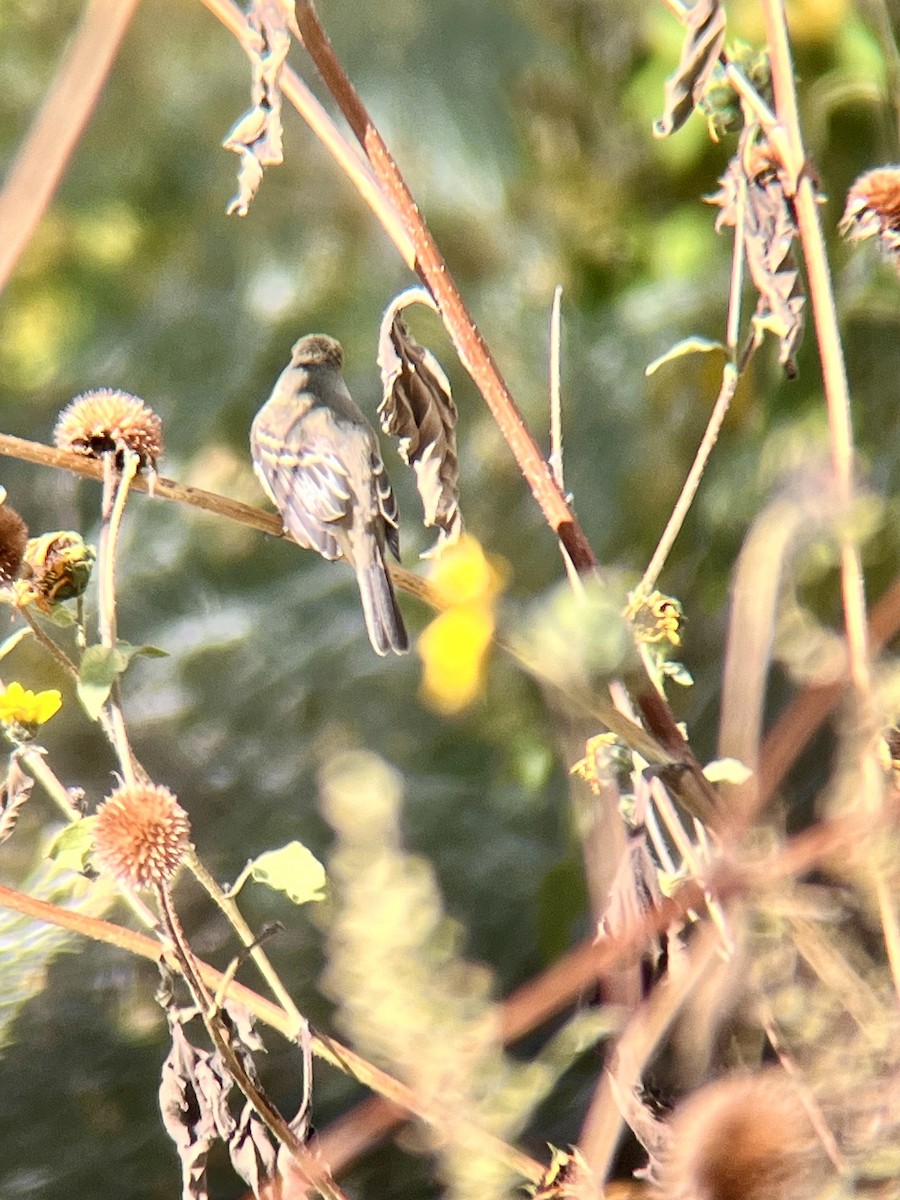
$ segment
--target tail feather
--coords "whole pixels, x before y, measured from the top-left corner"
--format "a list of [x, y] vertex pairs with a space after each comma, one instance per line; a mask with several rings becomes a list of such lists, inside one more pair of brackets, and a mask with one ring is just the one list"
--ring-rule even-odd
[[408, 637], [384, 559], [377, 546], [373, 546], [374, 554], [369, 559], [356, 565], [356, 572], [366, 626], [373, 649], [382, 657], [389, 653], [404, 654], [409, 648]]

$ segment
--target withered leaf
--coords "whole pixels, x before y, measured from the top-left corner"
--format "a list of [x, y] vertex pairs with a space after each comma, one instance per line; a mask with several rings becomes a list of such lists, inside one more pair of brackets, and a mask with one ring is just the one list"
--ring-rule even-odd
[[793, 209], [786, 195], [773, 153], [757, 127], [750, 125], [742, 131], [737, 150], [720, 182], [720, 191], [708, 200], [721, 208], [716, 220], [716, 230], [728, 226], [739, 229], [750, 274], [759, 296], [756, 312], [752, 320], [757, 341], [768, 331], [779, 339], [779, 359], [789, 377], [797, 375], [794, 355], [803, 332], [805, 297], [802, 280], [793, 255], [793, 242], [798, 233]]
[[251, 1104], [247, 1102], [227, 1144], [232, 1164], [237, 1172], [252, 1189], [257, 1199], [260, 1194], [260, 1187], [275, 1174], [277, 1159], [277, 1151], [269, 1131]]
[[[629, 834], [613, 879], [601, 924], [603, 934], [614, 939], [627, 937], [650, 914], [661, 909], [663, 897], [658, 880], [658, 872], [646, 843], [646, 835], [642, 828]], [[646, 985], [654, 983], [666, 972], [668, 953], [668, 935], [664, 932], [653, 939], [642, 955], [642, 971]]]
[[424, 510], [424, 525], [440, 529], [438, 542], [427, 554], [433, 554], [459, 537], [462, 527], [458, 489], [459, 468], [456, 447], [457, 408], [452, 398], [449, 382], [433, 354], [418, 343], [408, 330], [400, 313], [411, 303], [423, 303], [434, 309], [434, 302], [424, 288], [414, 287], [400, 294], [386, 310], [380, 327], [378, 357], [382, 378], [383, 398], [378, 410], [384, 431], [399, 439], [399, 452], [406, 462], [413, 467]]
[[238, 175], [238, 192], [228, 205], [227, 213], [245, 216], [260, 185], [265, 167], [283, 162], [280, 77], [290, 46], [292, 31], [299, 36], [291, 0], [254, 0], [248, 15], [249, 30], [243, 45], [251, 63], [252, 77], [251, 92], [252, 108], [237, 121], [224, 141], [223, 146], [239, 155], [241, 160]]
[[23, 771], [15, 751], [10, 756], [6, 778], [0, 785], [0, 845], [9, 838], [15, 829], [22, 807], [29, 797], [35, 781]]
[[679, 63], [675, 73], [667, 79], [664, 94], [664, 111], [662, 117], [654, 123], [654, 137], [663, 138], [678, 130], [685, 122], [700, 101], [709, 82], [723, 48], [725, 39], [725, 13], [720, 0], [696, 0], [684, 18], [685, 32]]
[[182, 1169], [182, 1200], [207, 1200], [206, 1165], [209, 1152], [218, 1137], [228, 1143], [237, 1125], [226, 1104], [233, 1083], [218, 1054], [196, 1048], [189, 1042], [180, 1021], [171, 1021], [172, 1047], [163, 1065], [159, 1095], [160, 1108], [164, 1126], [177, 1147]]
[[623, 1120], [629, 1127], [648, 1155], [648, 1162], [646, 1166], [635, 1172], [635, 1176], [646, 1180], [652, 1184], [657, 1183], [661, 1175], [662, 1165], [671, 1143], [671, 1132], [667, 1124], [658, 1118], [647, 1101], [642, 1096], [639, 1088], [622, 1088], [612, 1072], [609, 1079], [613, 1097]]

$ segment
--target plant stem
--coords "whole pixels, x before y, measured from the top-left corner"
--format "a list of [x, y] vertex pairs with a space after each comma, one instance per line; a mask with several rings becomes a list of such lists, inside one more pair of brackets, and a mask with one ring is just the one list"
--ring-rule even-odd
[[272, 1135], [289, 1152], [293, 1165], [306, 1184], [313, 1187], [328, 1200], [343, 1200], [343, 1194], [330, 1175], [329, 1171], [312, 1156], [302, 1140], [246, 1068], [234, 1047], [230, 1030], [223, 1020], [212, 994], [204, 981], [173, 904], [169, 885], [163, 882], [154, 889], [164, 925], [182, 974], [199, 1009], [209, 1037], [227, 1065], [229, 1073]]
[[[284, 66], [280, 81], [282, 93], [293, 105], [357, 189], [376, 216], [409, 268], [414, 269], [415, 251], [410, 237], [392, 206], [381, 190], [365, 157], [356, 146], [345, 138], [327, 112], [301, 79], [290, 67]], [[243, 44], [250, 32], [246, 15], [232, 0], [201, 0], [211, 13]]]
[[462, 364], [468, 370], [484, 398], [551, 528], [555, 531], [579, 574], [595, 571], [597, 563], [589, 542], [569, 507], [547, 463], [535, 443], [490, 352], [467, 307], [397, 165], [339, 61], [311, 2], [303, 0], [296, 7], [297, 22], [306, 48], [367, 156], [375, 175], [408, 232], [415, 250], [415, 269], [432, 294]]
[[[112, 653], [117, 648], [115, 571], [118, 542], [124, 508], [129, 488], [137, 473], [140, 462], [139, 456], [130, 450], [122, 449], [123, 465], [120, 472], [113, 451], [103, 455], [103, 489], [102, 514], [98, 553], [98, 602], [100, 641], [102, 646]], [[126, 784], [133, 787], [137, 780], [137, 771], [127, 732], [122, 705], [119, 681], [117, 676], [112, 683], [107, 707], [110, 725], [121, 770]]]
[[90, 118], [114, 61], [122, 39], [138, 4], [138, 0], [89, 0], [45, 101], [34, 121], [10, 169], [0, 199], [0, 292], [4, 288], [51, 200], [69, 159]]
[[244, 946], [251, 950], [251, 956], [286, 1014], [295, 1022], [296, 1028], [291, 1037], [296, 1040], [302, 1028], [307, 1024], [259, 945], [256, 937], [244, 919], [235, 901], [227, 895], [193, 850], [188, 857], [186, 865], [210, 897], [228, 919]]

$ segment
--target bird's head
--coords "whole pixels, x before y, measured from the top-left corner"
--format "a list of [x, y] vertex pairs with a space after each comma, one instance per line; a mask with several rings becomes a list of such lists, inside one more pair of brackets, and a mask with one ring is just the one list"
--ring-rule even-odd
[[320, 334], [304, 336], [295, 343], [292, 349], [292, 366], [330, 366], [340, 370], [343, 365], [343, 349], [338, 341], [326, 335]]

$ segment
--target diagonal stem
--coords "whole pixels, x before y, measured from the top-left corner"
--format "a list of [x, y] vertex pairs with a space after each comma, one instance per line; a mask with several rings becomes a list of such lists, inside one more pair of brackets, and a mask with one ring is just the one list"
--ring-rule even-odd
[[469, 312], [441, 254], [396, 163], [340, 63], [312, 4], [306, 0], [297, 4], [296, 15], [305, 46], [362, 147], [383, 190], [404, 223], [415, 250], [417, 273], [432, 293], [457, 353], [479, 388], [551, 528], [555, 530], [579, 574], [592, 572], [597, 564], [592, 549], [545, 460], [532, 437], [488, 347]]
[[0, 292], [6, 284], [52, 198], [71, 155], [90, 118], [114, 61], [119, 46], [137, 6], [138, 0], [89, 0], [80, 23], [42, 108], [33, 123], [10, 170], [0, 198]]

